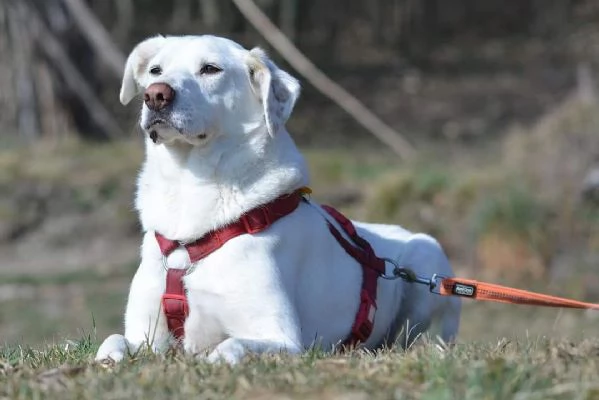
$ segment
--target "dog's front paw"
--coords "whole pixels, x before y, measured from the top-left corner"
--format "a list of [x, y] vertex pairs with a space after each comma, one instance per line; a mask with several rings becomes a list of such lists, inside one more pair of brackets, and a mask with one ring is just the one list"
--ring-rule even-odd
[[125, 356], [128, 352], [127, 342], [124, 336], [119, 334], [114, 334], [106, 338], [100, 346], [96, 355], [95, 360], [99, 362], [108, 361], [120, 362]]
[[242, 342], [238, 340], [233, 338], [229, 338], [220, 343], [208, 356], [207, 361], [211, 363], [216, 363], [223, 362], [232, 365], [239, 363], [242, 360], [246, 353], [246, 349]]

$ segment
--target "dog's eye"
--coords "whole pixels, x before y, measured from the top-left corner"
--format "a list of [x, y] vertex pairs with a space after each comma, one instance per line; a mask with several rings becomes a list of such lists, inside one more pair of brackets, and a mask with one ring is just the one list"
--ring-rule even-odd
[[206, 64], [202, 66], [200, 70], [200, 75], [209, 74], [214, 74], [218, 73], [222, 71], [222, 69], [212, 64]]
[[149, 71], [150, 73], [150, 74], [158, 76], [159, 74], [160, 76], [162, 72], [162, 68], [159, 66], [152, 66]]

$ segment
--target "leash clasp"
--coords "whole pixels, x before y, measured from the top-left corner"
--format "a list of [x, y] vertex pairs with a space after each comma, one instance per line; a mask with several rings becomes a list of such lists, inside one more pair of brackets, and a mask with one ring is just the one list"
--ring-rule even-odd
[[388, 258], [381, 258], [386, 262], [394, 266], [391, 274], [384, 273], [379, 275], [382, 278], [388, 280], [394, 280], [400, 278], [409, 283], [416, 283], [428, 286], [431, 293], [441, 295], [441, 291], [442, 281], [447, 277], [437, 274], [433, 274], [430, 279], [417, 275], [412, 269], [405, 267], [401, 267], [395, 260]]
[[444, 276], [434, 273], [431, 277], [428, 283], [431, 294], [432, 293], [439, 295], [441, 295], [441, 291], [442, 281], [448, 277]]
[[414, 281], [411, 279], [416, 277], [415, 273], [411, 269], [401, 267], [395, 260], [384, 257], [380, 257], [384, 262], [392, 265], [393, 269], [389, 275], [386, 271], [380, 274], [379, 277], [388, 280], [395, 280], [401, 278], [407, 281]]

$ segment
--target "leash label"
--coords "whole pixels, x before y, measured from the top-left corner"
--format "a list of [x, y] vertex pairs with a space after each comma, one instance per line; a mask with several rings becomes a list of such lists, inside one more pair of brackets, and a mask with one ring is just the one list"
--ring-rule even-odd
[[472, 285], [468, 285], [459, 283], [456, 283], [452, 289], [452, 293], [455, 295], [469, 297], [474, 297], [474, 296], [476, 292], [476, 287]]

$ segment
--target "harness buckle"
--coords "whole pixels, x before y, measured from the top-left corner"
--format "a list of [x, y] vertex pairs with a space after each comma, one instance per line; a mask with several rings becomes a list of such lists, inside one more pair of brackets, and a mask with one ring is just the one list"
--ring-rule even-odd
[[361, 290], [360, 300], [360, 305], [356, 315], [355, 322], [352, 328], [352, 332], [353, 338], [361, 342], [366, 342], [373, 330], [375, 316], [377, 307], [375, 302], [366, 290]]
[[184, 320], [189, 313], [187, 301], [185, 295], [168, 293], [164, 293], [162, 296], [162, 302], [163, 310], [167, 318], [172, 319], [179, 319]]
[[162, 305], [168, 328], [176, 340], [181, 340], [184, 335], [184, 327], [185, 321], [189, 313], [188, 305], [185, 295], [167, 293], [162, 294]]
[[271, 220], [270, 216], [268, 212], [265, 208], [257, 208], [251, 213], [243, 217], [241, 220], [247, 233], [251, 234], [258, 233], [262, 231], [271, 224]]

